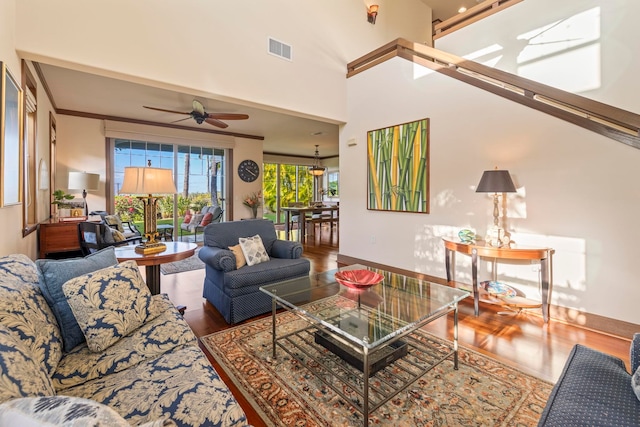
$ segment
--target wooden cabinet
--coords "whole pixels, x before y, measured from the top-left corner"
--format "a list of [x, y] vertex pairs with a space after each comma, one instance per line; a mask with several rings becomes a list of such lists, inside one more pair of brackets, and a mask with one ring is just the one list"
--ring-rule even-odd
[[62, 252], [81, 251], [80, 247], [77, 222], [72, 221], [66, 222], [61, 222], [50, 220], [39, 224], [39, 258], [46, 258], [47, 254]]

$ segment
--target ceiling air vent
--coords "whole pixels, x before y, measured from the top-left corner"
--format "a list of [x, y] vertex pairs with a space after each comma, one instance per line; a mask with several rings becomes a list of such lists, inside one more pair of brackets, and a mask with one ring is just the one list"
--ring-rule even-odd
[[268, 39], [268, 52], [271, 54], [290, 61], [292, 60], [292, 47], [284, 43], [270, 37]]

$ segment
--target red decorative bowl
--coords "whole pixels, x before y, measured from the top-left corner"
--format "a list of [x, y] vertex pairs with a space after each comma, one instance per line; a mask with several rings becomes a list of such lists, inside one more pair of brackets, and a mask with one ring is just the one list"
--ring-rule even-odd
[[384, 278], [381, 274], [368, 270], [350, 270], [340, 271], [335, 273], [335, 278], [338, 283], [351, 288], [366, 288], [380, 283]]

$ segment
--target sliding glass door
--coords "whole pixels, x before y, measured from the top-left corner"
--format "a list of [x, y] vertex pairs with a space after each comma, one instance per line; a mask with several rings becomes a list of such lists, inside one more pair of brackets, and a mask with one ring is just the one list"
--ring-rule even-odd
[[226, 154], [225, 150], [206, 147], [168, 144], [122, 139], [113, 139], [113, 188], [114, 212], [124, 220], [132, 221], [138, 225], [142, 223], [143, 213], [142, 203], [134, 197], [118, 194], [124, 178], [124, 168], [128, 166], [148, 166], [166, 168], [172, 170], [178, 192], [176, 196], [167, 196], [160, 199], [158, 205], [158, 223], [177, 224], [188, 210], [199, 212], [202, 207], [210, 205], [219, 205], [225, 210], [226, 188]]

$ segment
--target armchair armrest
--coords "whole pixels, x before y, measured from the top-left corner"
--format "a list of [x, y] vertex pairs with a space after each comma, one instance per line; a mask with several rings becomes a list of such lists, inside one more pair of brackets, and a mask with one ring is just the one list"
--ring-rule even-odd
[[640, 365], [640, 333], [635, 333], [631, 342], [630, 351], [630, 361], [631, 375], [635, 372]]
[[284, 240], [276, 240], [272, 246], [271, 255], [276, 258], [285, 259], [297, 259], [301, 257], [303, 252], [303, 248], [301, 244], [297, 242], [290, 241]]
[[198, 253], [198, 257], [206, 264], [217, 270], [228, 272], [236, 269], [236, 258], [230, 250], [208, 246], [203, 246]]

